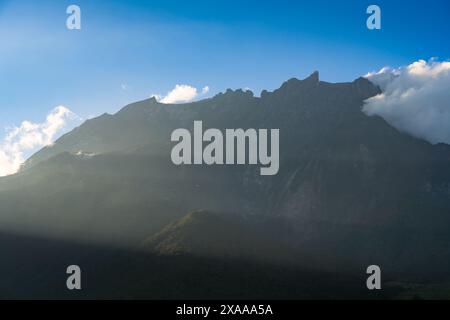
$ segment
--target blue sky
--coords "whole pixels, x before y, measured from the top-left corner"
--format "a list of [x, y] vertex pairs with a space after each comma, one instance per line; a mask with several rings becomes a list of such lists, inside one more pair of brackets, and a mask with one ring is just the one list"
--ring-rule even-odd
[[[303, 78], [315, 70], [320, 70], [322, 81], [351, 81], [359, 76], [387, 65], [397, 67], [421, 59], [436, 57], [446, 61], [450, 54], [450, 24], [448, 20], [450, 5], [449, 1], [324, 1], [221, 1], [114, 1], [76, 0], [0, 1], [0, 128], [17, 125], [26, 120], [41, 122], [56, 105], [64, 105], [84, 119], [105, 112], [113, 113], [128, 103], [146, 98], [155, 93], [165, 94], [177, 84], [188, 84], [199, 88], [210, 86], [208, 97], [229, 88], [250, 88], [258, 95], [262, 89], [275, 89], [284, 81], [292, 77]], [[382, 31], [371, 31], [366, 28], [366, 7], [371, 4], [378, 4], [382, 10]], [[67, 16], [66, 7], [71, 4], [80, 5], [82, 13], [82, 30], [67, 30], [65, 24]]]

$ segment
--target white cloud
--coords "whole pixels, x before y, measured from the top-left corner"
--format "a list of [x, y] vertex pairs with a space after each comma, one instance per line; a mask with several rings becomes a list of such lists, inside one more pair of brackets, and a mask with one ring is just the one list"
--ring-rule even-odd
[[201, 94], [205, 94], [209, 92], [209, 87], [205, 85], [200, 94], [198, 89], [192, 86], [183, 84], [177, 84], [174, 89], [168, 92], [167, 95], [163, 96], [159, 94], [153, 94], [152, 97], [156, 98], [159, 102], [167, 104], [184, 103], [192, 101], [196, 98]]
[[19, 170], [21, 165], [25, 160], [25, 154], [42, 147], [47, 146], [52, 144], [57, 133], [66, 126], [68, 120], [72, 120], [77, 118], [74, 113], [64, 106], [58, 106], [49, 113], [44, 123], [35, 123], [28, 121], [23, 121], [19, 127], [8, 128], [5, 138], [0, 143], [0, 176], [10, 175], [15, 173]]
[[202, 90], [202, 94], [207, 94], [208, 93], [210, 89], [209, 86], [205, 86]]
[[378, 115], [382, 117], [393, 126], [402, 131], [435, 144], [440, 143], [450, 144], [450, 62], [440, 62], [433, 60], [428, 61], [420, 60], [405, 67], [397, 69], [384, 68], [377, 72], [370, 73], [365, 76], [382, 89], [383, 93], [367, 100], [362, 110], [369, 116]]
[[385, 90], [387, 85], [392, 82], [395, 78], [401, 74], [401, 69], [393, 69], [389, 67], [383, 67], [383, 68], [376, 72], [370, 72], [364, 76], [367, 78], [372, 82], [379, 86], [383, 91]]

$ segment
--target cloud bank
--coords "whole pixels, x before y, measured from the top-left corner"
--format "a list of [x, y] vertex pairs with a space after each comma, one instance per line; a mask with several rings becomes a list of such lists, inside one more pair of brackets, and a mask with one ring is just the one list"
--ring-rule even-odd
[[63, 106], [58, 106], [49, 113], [44, 123], [33, 123], [29, 121], [23, 121], [21, 125], [17, 127], [8, 128], [5, 138], [0, 143], [0, 176], [4, 176], [16, 173], [20, 168], [21, 164], [25, 161], [25, 154], [42, 147], [47, 146], [52, 144], [57, 133], [66, 126], [67, 122], [76, 118], [75, 114], [67, 108]]
[[153, 94], [152, 97], [155, 97], [159, 102], [167, 104], [184, 103], [192, 101], [196, 98], [201, 95], [207, 94], [209, 92], [209, 88], [210, 87], [206, 86], [200, 91], [196, 88], [192, 86], [183, 84], [177, 84], [174, 89], [170, 91], [164, 96], [157, 94]]
[[383, 93], [367, 100], [362, 110], [369, 116], [377, 115], [382, 117], [390, 124], [399, 130], [427, 141], [433, 144], [442, 143], [450, 144], [450, 62], [440, 62], [433, 60], [428, 61], [420, 60], [402, 68], [394, 69], [386, 67], [377, 72], [370, 73], [365, 76], [381, 88]]

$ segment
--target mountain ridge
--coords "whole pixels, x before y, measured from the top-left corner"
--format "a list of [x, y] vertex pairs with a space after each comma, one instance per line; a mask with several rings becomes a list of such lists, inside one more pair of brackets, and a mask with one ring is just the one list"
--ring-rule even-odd
[[[341, 86], [349, 83], [333, 83], [323, 82], [319, 80], [319, 73], [316, 71], [304, 80], [300, 80], [296, 78], [292, 78], [286, 81], [277, 89], [271, 92], [263, 90], [260, 97], [255, 97], [251, 91], [244, 91], [241, 89], [234, 90], [228, 89], [223, 93], [219, 93], [213, 97], [194, 102], [179, 104], [167, 104], [159, 103], [154, 97], [129, 104], [122, 108], [115, 114], [111, 114], [105, 113], [98, 117], [87, 120], [78, 127], [67, 133], [58, 139], [49, 147], [45, 147], [37, 152], [28, 159], [22, 167], [22, 170], [29, 168], [41, 161], [46, 159], [60, 152], [65, 151], [75, 153], [79, 151], [94, 152], [100, 153], [105, 152], [120, 151], [124, 146], [120, 143], [114, 144], [110, 139], [107, 143], [112, 144], [109, 148], [105, 148], [100, 141], [101, 138], [106, 139], [108, 135], [114, 136], [117, 140], [118, 136], [111, 128], [103, 134], [97, 131], [96, 127], [117, 125], [116, 121], [131, 121], [131, 123], [141, 120], [136, 113], [144, 113], [147, 117], [154, 113], [161, 113], [163, 108], [166, 113], [175, 112], [173, 108], [182, 109], [194, 105], [201, 106], [207, 103], [218, 104], [226, 103], [230, 99], [238, 99], [247, 103], [253, 100], [258, 101], [277, 94], [284, 91], [298, 91], [299, 88], [304, 95], [304, 90], [310, 90], [311, 85], [316, 86], [320, 84], [327, 86]], [[379, 89], [370, 83], [370, 81], [364, 78], [359, 78], [351, 83], [367, 98], [379, 93]], [[98, 141], [82, 144], [83, 138], [76, 135], [82, 130], [86, 131], [85, 135], [103, 135]], [[142, 139], [142, 135], [149, 133], [144, 131], [134, 137]], [[83, 150], [83, 148], [91, 149], [93, 150]], [[116, 130], [120, 130], [119, 126]]]
[[[446, 145], [433, 145], [398, 131], [381, 118], [367, 116], [361, 110], [366, 99], [380, 93], [380, 89], [364, 77], [348, 83], [333, 84], [321, 81], [316, 73], [304, 80], [289, 80], [272, 92], [262, 92], [261, 97], [256, 97], [250, 92], [228, 90], [211, 98], [186, 104], [166, 105], [151, 99], [128, 105], [114, 115], [105, 115], [85, 123], [30, 159], [32, 164], [16, 175], [0, 180], [0, 211], [8, 213], [0, 217], [3, 226], [42, 232], [55, 232], [58, 236], [100, 238], [137, 245], [188, 213], [201, 209], [254, 218], [278, 235], [280, 240], [306, 256], [315, 265], [337, 265], [347, 268], [377, 262], [394, 271], [409, 269], [422, 274], [434, 267], [437, 274], [450, 266], [450, 254], [447, 249], [450, 243], [450, 147]], [[191, 129], [194, 120], [202, 120], [205, 128], [280, 128], [280, 172], [274, 177], [261, 177], [255, 166], [174, 166], [170, 159], [170, 134], [174, 129], [183, 128]], [[272, 228], [273, 218], [281, 222], [282, 227]]]

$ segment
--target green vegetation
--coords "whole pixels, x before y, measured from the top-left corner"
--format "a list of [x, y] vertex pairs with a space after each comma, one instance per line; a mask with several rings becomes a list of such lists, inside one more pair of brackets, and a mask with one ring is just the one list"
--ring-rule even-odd
[[[291, 79], [273, 92], [263, 92], [260, 99], [249, 92], [229, 90], [210, 99], [183, 105], [163, 105], [151, 99], [128, 105], [115, 115], [106, 115], [90, 120], [31, 157], [19, 174], [0, 179], [0, 232], [56, 239], [62, 243], [90, 242], [92, 248], [100, 244], [132, 250], [141, 250], [135, 263], [105, 274], [104, 282], [118, 274], [136, 287], [118, 286], [124, 296], [167, 297], [241, 297], [339, 297], [365, 295], [360, 289], [365, 277], [365, 268], [371, 264], [381, 265], [385, 279], [406, 283], [422, 281], [425, 285], [412, 291], [437, 290], [441, 288], [427, 285], [450, 277], [450, 146], [432, 145], [399, 132], [378, 117], [368, 117], [361, 112], [363, 101], [381, 91], [363, 77], [349, 83], [334, 84], [321, 82], [316, 73], [304, 80]], [[206, 128], [280, 128], [280, 170], [278, 176], [260, 176], [258, 166], [174, 166], [170, 159], [170, 135], [173, 129], [190, 127], [194, 120], [201, 120]], [[103, 271], [110, 266], [118, 266], [128, 258], [96, 258], [100, 251], [92, 249], [83, 254], [88, 264]], [[35, 254], [25, 246], [4, 256], [5, 261], [18, 262], [18, 256]], [[51, 290], [55, 280], [43, 269], [42, 276], [48, 283], [39, 294], [58, 295]], [[412, 290], [396, 285], [387, 296], [394, 297]], [[15, 246], [7, 236], [2, 244], [6, 249]], [[13, 279], [20, 274], [20, 268], [12, 268], [9, 273]], [[56, 254], [55, 267], [66, 261]], [[1, 294], [8, 295], [8, 286], [2, 286]], [[95, 271], [91, 279], [103, 279]], [[114, 298], [121, 295], [109, 290]]]

